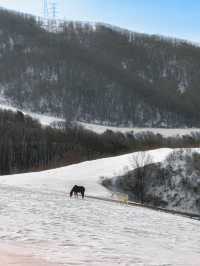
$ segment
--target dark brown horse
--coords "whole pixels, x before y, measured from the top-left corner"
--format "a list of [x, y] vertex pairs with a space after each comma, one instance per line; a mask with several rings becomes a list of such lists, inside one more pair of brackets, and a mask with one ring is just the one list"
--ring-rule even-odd
[[83, 198], [84, 198], [85, 192], [85, 187], [81, 186], [79, 186], [75, 185], [72, 189], [70, 193], [70, 197], [72, 197], [74, 193], [75, 198], [76, 197], [78, 197], [78, 193], [80, 193], [82, 197]]

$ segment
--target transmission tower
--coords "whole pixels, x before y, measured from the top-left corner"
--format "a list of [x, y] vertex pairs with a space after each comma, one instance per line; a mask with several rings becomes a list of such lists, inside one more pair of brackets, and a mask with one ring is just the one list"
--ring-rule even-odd
[[54, 0], [51, 2], [52, 19], [56, 19], [58, 14], [58, 1]]
[[59, 9], [58, 7], [59, 5], [59, 0], [43, 0], [43, 15], [45, 19], [51, 19], [55, 20], [57, 18]]

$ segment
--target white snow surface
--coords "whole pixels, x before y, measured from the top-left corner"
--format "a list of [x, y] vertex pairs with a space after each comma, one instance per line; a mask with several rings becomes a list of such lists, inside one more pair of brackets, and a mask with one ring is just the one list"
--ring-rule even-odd
[[[134, 156], [138, 156], [138, 153], [132, 153], [123, 155], [84, 162], [77, 164], [72, 165], [51, 170], [23, 174], [19, 174], [4, 176], [0, 176], [0, 184], [18, 186], [22, 187], [42, 189], [47, 191], [51, 190], [64, 191], [69, 191], [72, 186], [76, 184], [85, 186], [87, 190], [87, 194], [94, 196], [100, 196], [107, 197], [111, 195], [109, 191], [100, 184], [101, 177], [114, 177], [122, 174], [126, 171], [131, 170], [133, 167], [132, 159]], [[173, 149], [163, 148], [162, 149], [152, 150], [145, 153], [149, 154], [154, 162], [163, 161], [166, 157]]]
[[114, 132], [129, 133], [131, 132], [135, 134], [139, 133], [150, 132], [154, 133], [155, 134], [159, 134], [165, 137], [174, 137], [178, 136], [189, 135], [196, 132], [200, 133], [200, 128], [149, 128], [129, 127], [119, 127], [107, 126], [103, 125], [79, 122], [83, 127], [99, 134], [101, 134], [103, 133], [107, 130], [111, 130]]
[[[0, 176], [0, 210], [1, 214], [0, 225], [0, 242], [30, 249], [33, 254], [53, 262], [62, 263], [62, 265], [76, 265], [89, 266], [98, 265], [113, 266], [117, 265], [154, 266], [200, 266], [200, 237], [199, 222], [194, 220], [138, 207], [131, 207], [121, 204], [88, 199], [70, 199], [66, 194], [74, 184], [85, 185], [87, 195], [110, 197], [110, 193], [99, 184], [100, 176], [112, 177], [125, 171], [125, 167], [132, 168], [132, 157], [138, 155], [135, 153], [92, 161], [43, 172], [5, 176]], [[147, 152], [152, 156], [154, 161], [163, 161], [172, 149], [160, 149]]]

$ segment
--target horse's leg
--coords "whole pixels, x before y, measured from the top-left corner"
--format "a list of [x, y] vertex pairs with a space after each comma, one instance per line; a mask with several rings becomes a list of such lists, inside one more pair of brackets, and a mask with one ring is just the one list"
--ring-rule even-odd
[[84, 198], [84, 189], [81, 193], [82, 197], [83, 200]]

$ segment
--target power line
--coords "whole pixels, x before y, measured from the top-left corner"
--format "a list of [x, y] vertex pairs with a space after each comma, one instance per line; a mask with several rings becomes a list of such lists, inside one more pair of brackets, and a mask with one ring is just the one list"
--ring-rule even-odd
[[49, 10], [48, 9], [48, 0], [43, 0], [43, 15], [45, 19], [48, 19], [49, 15], [49, 11], [48, 13]]

